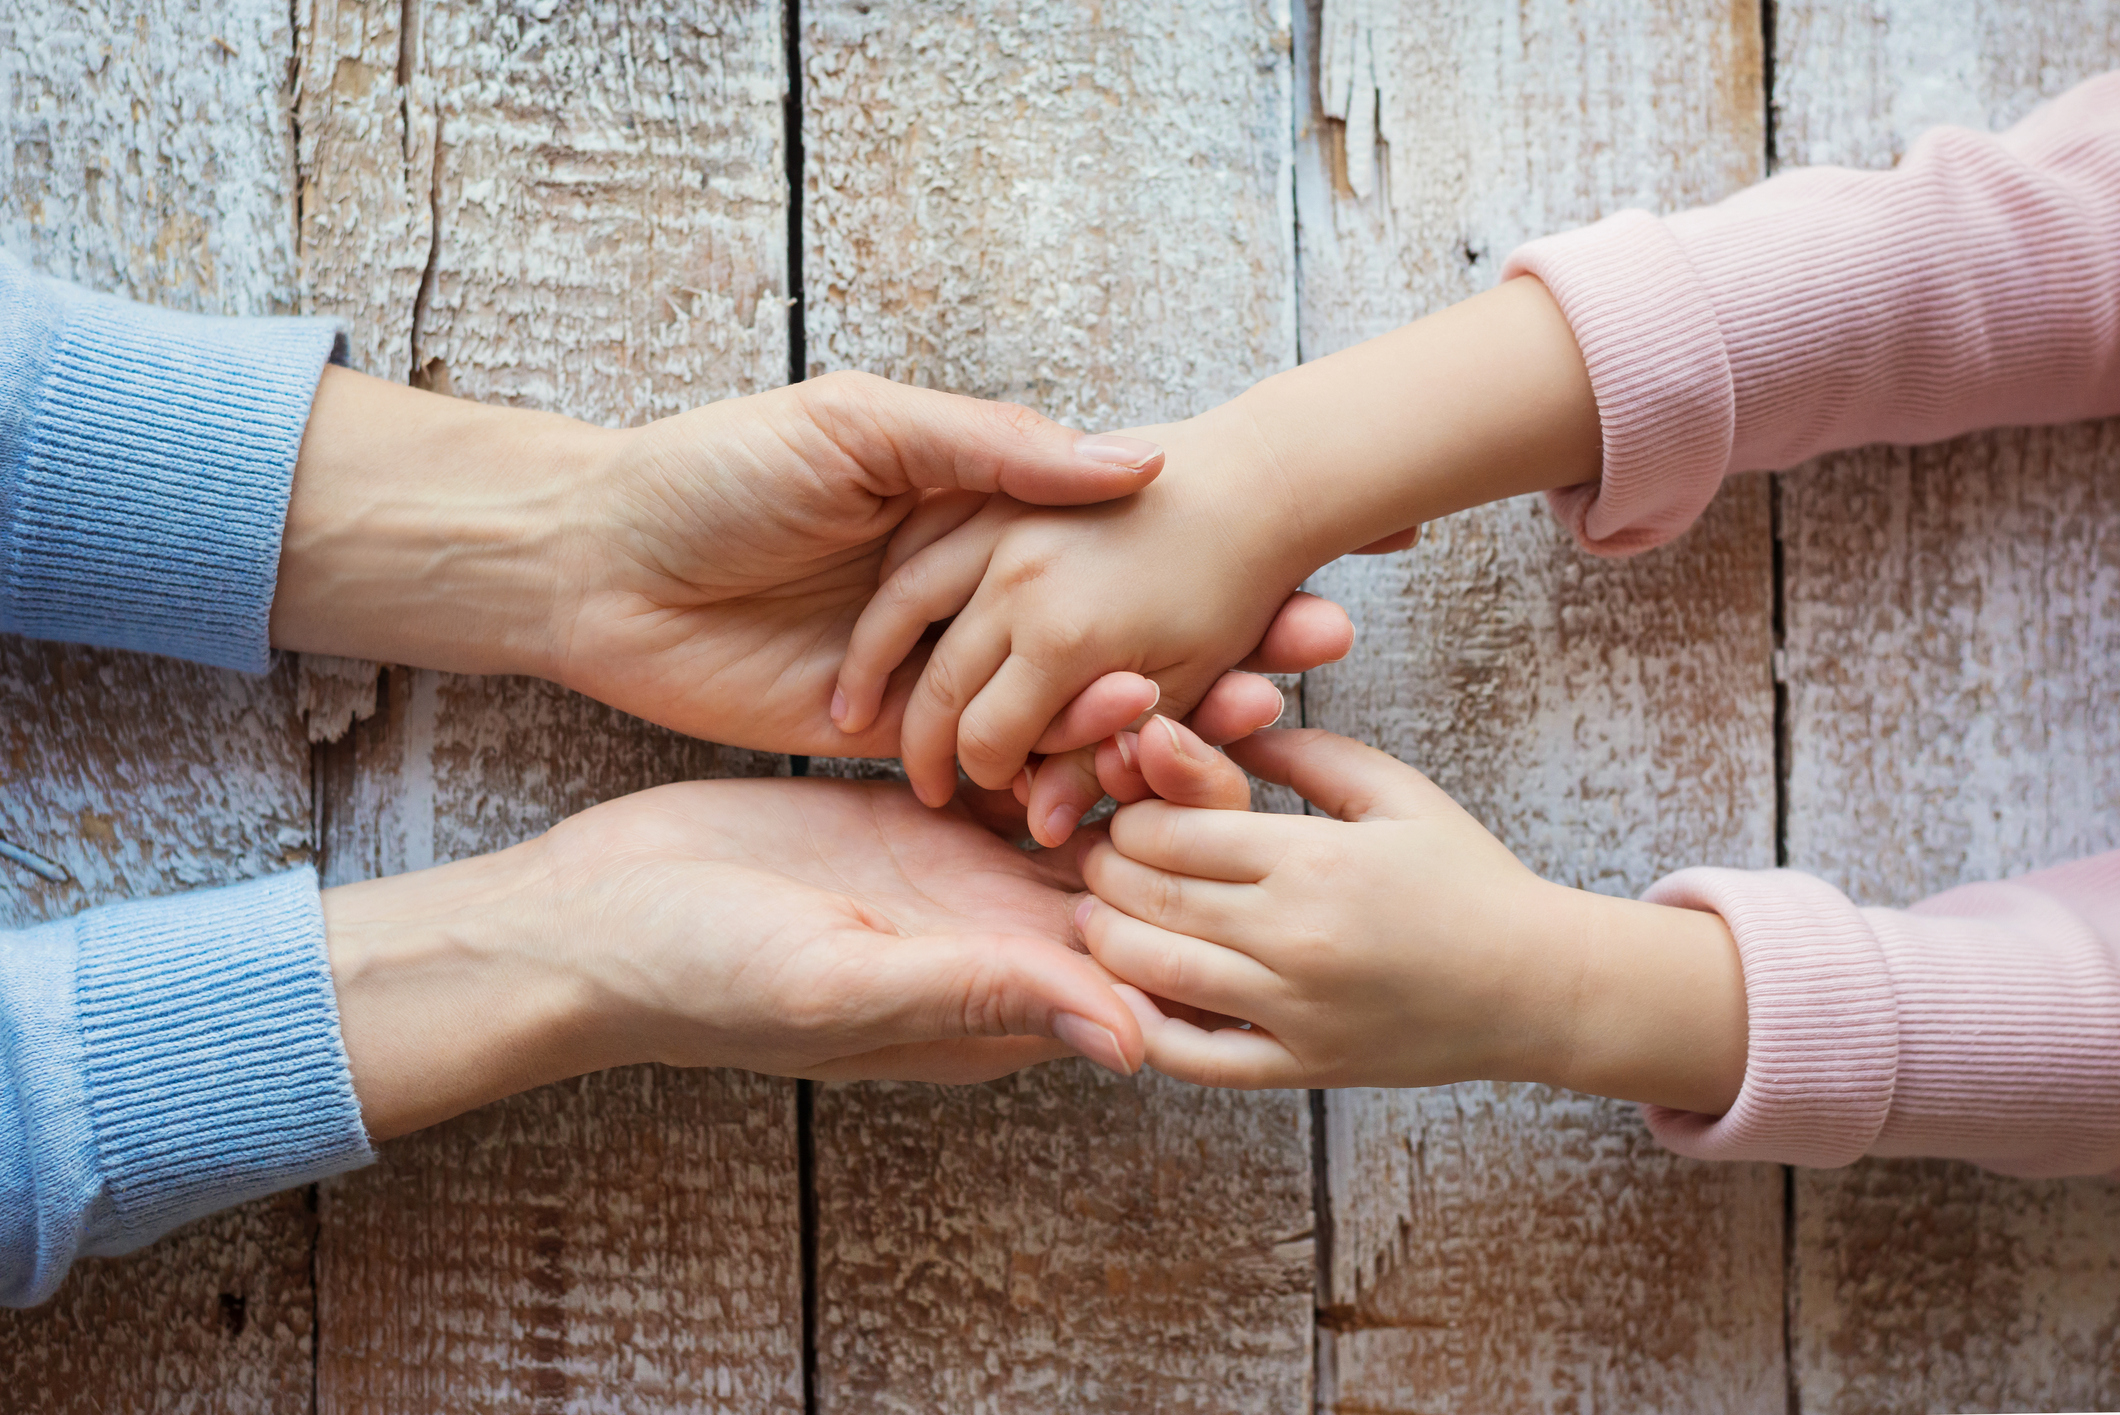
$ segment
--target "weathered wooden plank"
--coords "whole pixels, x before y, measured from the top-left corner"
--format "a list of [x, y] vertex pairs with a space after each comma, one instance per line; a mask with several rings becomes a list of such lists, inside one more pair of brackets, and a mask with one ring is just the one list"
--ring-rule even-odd
[[[1658, 1151], [1630, 1107], [1533, 1087], [1469, 1084], [1429, 1091], [1329, 1093], [1324, 1157], [1331, 1220], [1320, 1358], [1320, 1408], [1345, 1411], [1780, 1410], [1783, 1402], [1780, 1172], [1766, 1166], [1699, 1166]], [[1306, 721], [1376, 743], [1427, 771], [1542, 873], [1580, 887], [1629, 893], [1683, 863], [1771, 864], [1773, 848], [1770, 530], [1764, 484], [1739, 481], [1678, 544], [1627, 563], [1598, 562], [1574, 550], [1536, 501], [1510, 502], [1448, 520], [1410, 554], [1343, 561], [1318, 577], [1359, 625], [1357, 653], [1306, 678]], [[1305, 357], [1328, 353], [1484, 288], [1517, 242], [1634, 205], [1665, 210], [1717, 197], [1757, 177], [1763, 157], [1759, 14], [1751, 4], [1405, 4], [1390, 0], [1323, 0], [1304, 35], [1298, 73], [1314, 80], [1297, 149]]]
[[[1979, 435], [1929, 449], [1864, 449], [1782, 477], [1786, 577], [1790, 859], [1871, 904], [1902, 904], [1960, 882], [2001, 876], [2120, 845], [2120, 504], [2110, 486], [2120, 427], [2107, 424]], [[2105, 1179], [2028, 1183], [1946, 1163], [1870, 1163], [1796, 1174], [1792, 1364], [1804, 1410], [2097, 1409], [2120, 1402], [2120, 1365], [2110, 1336], [2120, 1317], [2120, 1190]], [[1776, 33], [1779, 161], [1884, 167], [1937, 122], [1996, 129], [2120, 57], [2120, 12], [2103, 3], [1784, 4]]]
[[[782, 47], [778, 6], [734, 1], [709, 5], [420, 6], [409, 37], [377, 6], [318, 15], [305, 59], [304, 133], [323, 133], [305, 170], [304, 270], [314, 297], [376, 329], [378, 368], [465, 395], [628, 424], [786, 377], [786, 203], [781, 151]], [[740, 1074], [633, 1068], [544, 1089], [389, 1146], [377, 1168], [324, 1186], [320, 1205], [318, 1401], [324, 1410], [465, 1409], [792, 1410], [801, 1408], [801, 1300], [793, 1085]], [[544, 683], [392, 670], [379, 714], [326, 756], [326, 866], [332, 880], [395, 872], [502, 847], [598, 801], [672, 779], [785, 771], [784, 760], [683, 739]], [[420, 248], [419, 279], [394, 253]]]
[[[802, 7], [806, 329], [810, 372], [857, 366], [918, 384], [1018, 400], [1087, 429], [1160, 421], [1209, 406], [1293, 360], [1294, 332], [1288, 169], [1289, 38], [1285, 6], [1242, 0], [1131, 0], [1095, 7], [959, 2], [897, 7], [833, 0]], [[1309, 1397], [1312, 1270], [1307, 1108], [1300, 1093], [1216, 1097], [1151, 1078], [1122, 1083], [1070, 1062], [981, 1087], [827, 1086], [816, 1096], [819, 1410], [1304, 1409]]]
[[[189, 310], [248, 314], [286, 312], [296, 303], [290, 138], [283, 87], [291, 38], [285, 4], [237, 2], [207, 13], [183, 4], [17, 0], [0, 6], [0, 95], [7, 136], [0, 148], [0, 243], [43, 270], [98, 289]], [[95, 904], [254, 877], [309, 859], [308, 752], [294, 710], [294, 674], [282, 668], [261, 680], [147, 657], [0, 640], [0, 835], [65, 865], [73, 880], [49, 885], [10, 865], [0, 877], [0, 926], [64, 916]], [[312, 1354], [311, 1213], [298, 1192], [202, 1220], [133, 1257], [82, 1264], [45, 1308], [0, 1314], [0, 1382], [22, 1408], [54, 1411], [283, 1410], [307, 1398]]]

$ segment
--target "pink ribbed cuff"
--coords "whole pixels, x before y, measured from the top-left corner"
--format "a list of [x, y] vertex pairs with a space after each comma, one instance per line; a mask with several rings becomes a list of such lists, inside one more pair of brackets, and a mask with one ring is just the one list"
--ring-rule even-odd
[[1796, 872], [1694, 868], [1665, 877], [1643, 896], [1650, 902], [1719, 913], [1730, 926], [1740, 952], [1745, 982], [1749, 1035], [1746, 1077], [1736, 1102], [1721, 1118], [1653, 1106], [1644, 1110], [1656, 1138], [1680, 1154], [1702, 1159], [1761, 1160], [1825, 1167], [1848, 1164], [1868, 1151], [1892, 1110], [1899, 1051], [1897, 1005], [1883, 950], [1867, 919], [1841, 894], [1816, 878]]
[[1625, 211], [1587, 228], [1530, 242], [1508, 257], [1502, 278], [1528, 274], [1540, 278], [1556, 299], [1583, 352], [1603, 428], [1603, 461], [1600, 481], [1548, 493], [1551, 508], [1585, 548], [1600, 555], [1625, 555], [1668, 541], [1690, 526], [1712, 498], [1729, 463], [1735, 428], [1735, 398], [1731, 370], [1709, 291], [1664, 223], [1642, 211]]
[[2120, 1166], [2120, 972], [2111, 946], [2090, 923], [2112, 907], [2120, 853], [2009, 881], [1966, 886], [1925, 901], [1910, 912], [1863, 910], [1883, 948], [1900, 1006], [1900, 1057], [1891, 1116], [1872, 1147], [1873, 1154], [1962, 1157], [2011, 1174], [2036, 1177], [2105, 1172]]

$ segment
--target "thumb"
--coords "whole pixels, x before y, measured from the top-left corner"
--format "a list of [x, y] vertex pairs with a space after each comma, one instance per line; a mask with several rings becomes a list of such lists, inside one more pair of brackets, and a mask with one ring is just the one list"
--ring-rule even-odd
[[1138, 769], [1149, 788], [1164, 800], [1181, 805], [1214, 809], [1248, 810], [1250, 806], [1250, 786], [1242, 771], [1226, 756], [1212, 748], [1193, 731], [1170, 718], [1158, 715], [1142, 730], [1135, 742]]
[[1045, 505], [1088, 504], [1131, 494], [1150, 483], [1163, 467], [1163, 449], [1149, 440], [1115, 434], [1081, 435], [1022, 406], [918, 388], [865, 374], [846, 371], [792, 386], [810, 420], [883, 482], [876, 490], [886, 497], [917, 489], [949, 489], [1006, 493], [1023, 502]]
[[1225, 750], [1245, 769], [1261, 779], [1292, 787], [1297, 793], [1339, 820], [1410, 819], [1442, 803], [1455, 807], [1446, 795], [1423, 775], [1392, 756], [1354, 740], [1315, 729], [1264, 730], [1231, 745]]
[[866, 984], [875, 998], [890, 999], [866, 1046], [894, 1046], [977, 1037], [1052, 1037], [1101, 1066], [1122, 1075], [1132, 1075], [1142, 1065], [1143, 1043], [1137, 1020], [1112, 988], [1112, 977], [1092, 959], [1053, 942], [1008, 935], [933, 935], [893, 939], [881, 948], [869, 940]]

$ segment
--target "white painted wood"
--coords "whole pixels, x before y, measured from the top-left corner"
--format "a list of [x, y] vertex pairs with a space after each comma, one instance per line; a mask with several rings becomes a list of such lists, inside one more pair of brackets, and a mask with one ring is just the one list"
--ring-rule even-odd
[[[35, 267], [99, 290], [186, 310], [236, 314], [290, 312], [297, 304], [290, 128], [284, 86], [291, 41], [285, 4], [233, 2], [212, 11], [151, 0], [76, 5], [65, 0], [8, 0], [0, 19], [0, 244]], [[258, 877], [310, 859], [308, 758], [287, 669], [258, 679], [149, 657], [0, 639], [0, 836], [63, 865], [71, 879], [54, 884], [0, 862], [0, 927], [67, 915], [97, 904]], [[255, 1203], [198, 1223], [130, 1258], [81, 1265], [46, 1307], [0, 1314], [0, 1402], [41, 1411], [147, 1411], [216, 1408], [237, 1411], [285, 1409], [308, 1391], [311, 1221], [299, 1194]]]
[[[2120, 505], [2109, 491], [2120, 427], [2113, 424], [1992, 433], [1926, 449], [1871, 449], [1829, 458], [1783, 477], [1791, 766], [1788, 833], [1791, 864], [1822, 875], [1865, 904], [1901, 904], [1962, 881], [1993, 878], [2120, 845]], [[2032, 1184], [1943, 1163], [1869, 1163], [1797, 1176], [1793, 1363], [1805, 1410], [2090, 1409], [2120, 1401], [2120, 1365], [2107, 1335], [2120, 1317], [2120, 1192], [2106, 1179]], [[1999, 127], [2120, 58], [2120, 9], [2106, 3], [1887, 3], [1783, 6], [1776, 74], [1781, 162], [1886, 166], [1935, 122]]]
[[[1289, 173], [1290, 32], [1283, 7], [1244, 0], [1126, 0], [1094, 7], [965, 0], [915, 6], [812, 0], [802, 7], [806, 325], [811, 372], [857, 366], [930, 387], [1015, 399], [1087, 430], [1162, 420], [1209, 407], [1294, 359], [1294, 298]], [[1308, 1109], [1301, 1094], [1210, 1095], [1150, 1077], [1121, 1083], [1073, 1062], [975, 1088], [829, 1086], [817, 1093], [818, 1403], [822, 1411], [1303, 1410], [1310, 1402], [1312, 1274]]]
[[[303, 35], [304, 271], [312, 303], [352, 317], [371, 368], [446, 392], [624, 425], [783, 381], [787, 363], [781, 27], [776, 3], [375, 6], [319, 0]], [[586, 1409], [792, 1412], [801, 1408], [801, 1320], [794, 1086], [743, 1073], [629, 1069], [542, 1089], [387, 1147], [380, 1165], [321, 1188], [316, 1399], [325, 1411]], [[334, 881], [416, 869], [516, 842], [597, 801], [678, 778], [785, 771], [784, 760], [686, 740], [544, 683], [391, 670], [377, 714], [322, 757], [328, 874]]]
[[[1769, 1166], [1698, 1166], [1659, 1151], [1630, 1107], [1528, 1087], [1468, 1084], [1434, 1090], [1329, 1092], [1326, 1158], [1331, 1218], [1319, 1405], [1337, 1411], [1781, 1410], [1781, 1175]], [[1414, 552], [1330, 566], [1317, 586], [1353, 611], [1361, 637], [1351, 659], [1306, 676], [1306, 721], [1381, 745], [1429, 773], [1543, 874], [1584, 888], [1630, 893], [1685, 863], [1772, 864], [1771, 546], [1764, 484], [1733, 483], [1696, 529], [1672, 546], [1628, 562], [1598, 562], [1576, 550], [1535, 499], [1504, 503], [1437, 524]], [[1304, 356], [1327, 354], [1487, 287], [1516, 243], [1636, 205], [1662, 211], [1718, 197], [1756, 178], [1763, 162], [1760, 20], [1752, 5], [1323, 1], [1315, 35], [1318, 90], [1304, 102], [1297, 168]]]

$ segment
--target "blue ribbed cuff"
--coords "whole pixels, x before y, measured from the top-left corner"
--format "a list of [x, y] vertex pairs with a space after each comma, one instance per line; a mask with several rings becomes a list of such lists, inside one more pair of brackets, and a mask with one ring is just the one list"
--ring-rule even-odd
[[137, 1246], [198, 1215], [367, 1163], [374, 1157], [359, 1112], [341, 1036], [315, 873], [304, 869], [245, 884], [96, 910], [80, 919], [77, 998], [85, 1071], [103, 1177], [128, 1247]]
[[36, 637], [164, 654], [255, 673], [269, 666], [268, 627], [292, 472], [319, 377], [340, 338], [336, 323], [319, 319], [234, 319], [187, 315], [72, 292], [58, 303], [60, 325], [21, 439], [19, 473], [0, 503], [0, 628]]

